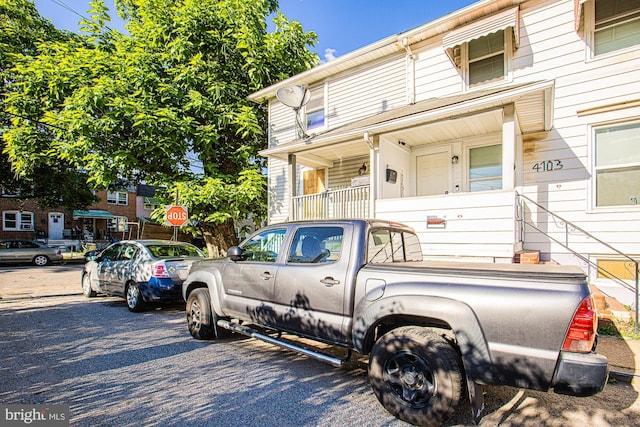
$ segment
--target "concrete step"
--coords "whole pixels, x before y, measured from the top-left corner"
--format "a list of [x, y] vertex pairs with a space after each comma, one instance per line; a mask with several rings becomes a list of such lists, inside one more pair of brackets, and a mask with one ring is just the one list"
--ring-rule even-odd
[[633, 318], [634, 314], [633, 312], [619, 302], [616, 298], [606, 295], [594, 285], [589, 285], [595, 301], [599, 319], [616, 320], [627, 322]]

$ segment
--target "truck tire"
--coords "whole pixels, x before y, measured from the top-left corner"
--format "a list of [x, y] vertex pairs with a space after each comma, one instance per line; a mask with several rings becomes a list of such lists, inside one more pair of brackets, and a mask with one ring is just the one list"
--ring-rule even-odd
[[187, 299], [186, 307], [187, 321], [189, 331], [194, 338], [200, 340], [205, 340], [222, 339], [227, 338], [231, 335], [231, 331], [216, 326], [217, 318], [211, 307], [209, 290], [206, 288], [197, 288], [190, 293]]
[[376, 396], [385, 409], [396, 417], [411, 424], [423, 426], [439, 426], [448, 420], [454, 413], [462, 399], [463, 381], [458, 354], [455, 350], [444, 338], [432, 331], [422, 327], [401, 327], [385, 334], [375, 344], [370, 355], [369, 366], [369, 377], [371, 385]]

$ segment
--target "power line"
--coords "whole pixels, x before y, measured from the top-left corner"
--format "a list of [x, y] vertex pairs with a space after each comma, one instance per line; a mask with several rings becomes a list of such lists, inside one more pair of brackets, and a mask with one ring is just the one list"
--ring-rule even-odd
[[51, 0], [52, 2], [69, 11], [84, 19], [88, 19], [87, 18], [60, 0]]
[[[90, 21], [90, 19], [78, 12], [70, 6], [65, 3], [61, 0], [51, 0], [53, 3], [71, 12], [84, 20]], [[108, 30], [112, 31], [112, 28], [105, 24], [104, 27]], [[111, 18], [111, 15], [108, 16]]]

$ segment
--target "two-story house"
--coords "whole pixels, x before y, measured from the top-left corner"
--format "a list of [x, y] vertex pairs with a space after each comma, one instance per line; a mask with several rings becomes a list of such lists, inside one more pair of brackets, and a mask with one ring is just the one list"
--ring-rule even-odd
[[[374, 217], [406, 223], [417, 229], [426, 258], [510, 262], [522, 252], [542, 261], [581, 265], [603, 290], [635, 306], [637, 283], [637, 261], [640, 251], [640, 2], [628, 0], [484, 0], [411, 30], [384, 39], [251, 94], [250, 100], [268, 103], [269, 121], [268, 147], [261, 153], [268, 158], [269, 222], [336, 217]], [[614, 275], [618, 281], [603, 281]]]

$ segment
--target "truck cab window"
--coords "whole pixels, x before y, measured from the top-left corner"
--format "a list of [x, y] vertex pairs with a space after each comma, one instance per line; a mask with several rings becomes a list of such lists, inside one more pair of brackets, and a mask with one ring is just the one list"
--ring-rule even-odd
[[418, 238], [414, 234], [397, 232], [385, 229], [377, 229], [371, 231], [369, 236], [367, 262], [370, 263], [385, 263], [409, 261], [422, 261], [422, 254]]
[[257, 234], [253, 236], [241, 246], [244, 252], [244, 261], [267, 262], [275, 262], [276, 260], [285, 235], [286, 229], [273, 229]]
[[343, 230], [341, 227], [303, 227], [296, 231], [287, 259], [289, 263], [330, 263], [338, 260], [342, 250]]

